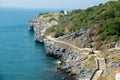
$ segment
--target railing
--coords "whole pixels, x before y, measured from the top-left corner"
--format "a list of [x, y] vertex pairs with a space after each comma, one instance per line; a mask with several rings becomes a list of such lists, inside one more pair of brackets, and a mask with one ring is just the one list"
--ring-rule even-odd
[[89, 79], [92, 80], [95, 74], [99, 69], [97, 67], [92, 74], [91, 78]]

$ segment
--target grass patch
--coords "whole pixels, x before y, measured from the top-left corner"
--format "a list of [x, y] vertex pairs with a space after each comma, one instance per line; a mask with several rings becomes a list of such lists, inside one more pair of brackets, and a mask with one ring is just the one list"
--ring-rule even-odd
[[96, 63], [95, 60], [96, 56], [92, 56], [90, 59], [85, 62], [85, 66], [88, 67], [96, 67]]

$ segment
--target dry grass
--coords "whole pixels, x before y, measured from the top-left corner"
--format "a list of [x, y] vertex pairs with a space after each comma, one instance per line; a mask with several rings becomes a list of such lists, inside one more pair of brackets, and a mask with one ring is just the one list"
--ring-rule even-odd
[[95, 60], [96, 56], [92, 56], [91, 58], [87, 60], [84, 64], [86, 67], [95, 67], [96, 69], [96, 65]]
[[60, 15], [64, 15], [60, 13], [48, 13], [46, 14], [42, 14], [42, 18], [41, 15], [36, 18], [38, 20], [42, 20], [40, 19], [45, 20], [51, 20], [49, 19], [53, 18], [57, 20], [59, 19]]
[[46, 33], [46, 36], [48, 36], [48, 35], [52, 37], [54, 37], [55, 33], [53, 32], [47, 35]]
[[97, 80], [115, 80], [115, 75], [118, 73], [120, 73], [120, 67], [115, 69], [110, 69], [110, 71], [108, 75], [104, 74], [100, 75], [102, 76]]

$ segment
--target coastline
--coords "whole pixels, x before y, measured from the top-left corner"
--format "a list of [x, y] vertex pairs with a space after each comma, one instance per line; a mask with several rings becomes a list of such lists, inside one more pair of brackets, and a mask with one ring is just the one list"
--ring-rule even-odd
[[68, 44], [59, 40], [60, 39], [56, 39], [49, 36], [44, 36], [44, 34], [43, 34], [46, 29], [55, 24], [52, 24], [46, 21], [38, 20], [40, 21], [33, 19], [35, 20], [30, 21], [30, 25], [29, 29], [30, 31], [34, 31], [35, 35], [35, 41], [44, 44], [46, 51], [46, 55], [49, 56], [53, 57], [58, 59], [59, 61], [57, 69], [66, 73], [70, 75], [71, 76], [75, 77], [76, 80], [84, 79], [87, 78], [85, 79], [90, 79], [95, 70], [94, 67], [90, 68], [87, 68], [87, 66], [85, 70], [84, 61], [88, 59], [89, 52], [90, 54], [92, 50], [90, 49], [80, 49], [75, 46], [72, 45], [68, 43]]
[[[30, 23], [29, 30], [34, 31], [35, 35], [35, 41], [44, 44], [46, 51], [46, 55], [49, 56], [56, 58], [60, 61], [56, 62], [58, 63], [57, 69], [66, 73], [75, 78], [75, 80], [85, 80], [83, 79], [90, 80], [98, 80], [100, 76], [104, 73], [105, 74], [106, 74], [108, 69], [112, 67], [111, 64], [114, 64], [113, 66], [119, 68], [118, 63], [113, 62], [110, 64], [109, 65], [108, 63], [106, 67], [106, 63], [104, 52], [108, 54], [112, 52], [114, 50], [112, 49], [107, 49], [107, 51], [106, 52], [101, 50], [96, 50], [92, 48], [87, 48], [86, 46], [82, 47], [82, 45], [85, 45], [85, 42], [81, 43], [81, 47], [79, 47], [69, 42], [68, 43], [66, 38], [63, 38], [66, 36], [60, 36], [62, 37], [55, 38], [51, 36], [45, 36], [45, 33], [46, 29], [54, 25], [56, 25], [58, 24], [57, 19], [59, 18], [53, 17], [56, 16], [58, 17], [62, 14], [60, 13], [47, 13], [39, 15], [37, 17], [30, 21]], [[73, 35], [75, 34], [75, 37], [81, 38], [85, 38], [88, 42], [92, 39], [90, 35], [91, 31], [91, 29], [88, 29], [81, 31], [77, 33], [73, 33], [71, 31], [70, 35], [67, 36], [67, 38], [71, 38], [69, 39], [73, 40], [74, 36]], [[108, 45], [108, 47], [111, 47], [111, 45], [116, 45], [116, 43], [114, 44]], [[54, 18], [57, 20], [50, 20]], [[118, 53], [117, 50], [114, 52]], [[53, 16], [48, 16], [49, 14]], [[114, 48], [117, 49], [118, 49], [119, 52], [119, 48]], [[101, 56], [102, 53], [104, 56]], [[47, 14], [47, 18], [46, 16]], [[113, 56], [113, 53], [112, 54]]]

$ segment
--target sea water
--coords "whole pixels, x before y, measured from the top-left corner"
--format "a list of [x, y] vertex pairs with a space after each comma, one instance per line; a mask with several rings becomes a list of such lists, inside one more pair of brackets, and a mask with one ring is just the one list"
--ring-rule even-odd
[[[62, 73], [56, 72], [52, 69], [54, 69], [56, 65], [55, 62], [56, 60], [53, 58], [46, 56], [45, 51], [44, 45], [37, 43], [34, 42], [34, 33], [29, 31], [28, 30], [29, 24], [29, 20], [33, 18], [38, 14], [44, 12], [54, 12], [59, 10], [41, 9], [15, 9], [5, 8], [1, 8], [0, 11], [0, 80], [70, 80], [70, 78], [69, 77], [65, 79], [66, 75]], [[64, 79], [63, 77], [64, 75]]]

